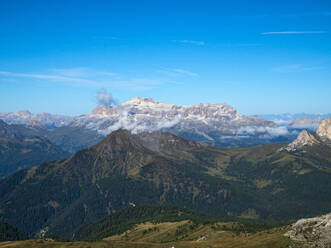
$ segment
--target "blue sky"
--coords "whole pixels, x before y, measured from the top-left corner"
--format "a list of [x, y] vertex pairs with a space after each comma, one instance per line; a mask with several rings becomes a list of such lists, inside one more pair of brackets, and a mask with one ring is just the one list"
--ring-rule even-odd
[[321, 1], [238, 1], [170, 1], [67, 1], [0, 0], [0, 112], [9, 112], [27, 109], [33, 112], [47, 112], [74, 115], [89, 113], [98, 104], [95, 98], [98, 91], [103, 88], [112, 93], [119, 103], [136, 96], [151, 97], [158, 101], [186, 105], [191, 104], [225, 102], [235, 107], [240, 113], [247, 114], [280, 113], [289, 112], [325, 113], [331, 110], [331, 1]]

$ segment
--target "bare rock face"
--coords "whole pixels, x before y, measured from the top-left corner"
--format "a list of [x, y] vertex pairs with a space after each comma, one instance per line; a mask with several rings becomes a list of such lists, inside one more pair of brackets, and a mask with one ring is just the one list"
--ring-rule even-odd
[[317, 134], [320, 138], [322, 140], [330, 144], [331, 142], [331, 117], [324, 119], [321, 123], [317, 130]]
[[331, 248], [331, 213], [318, 217], [303, 219], [299, 220], [291, 226], [290, 230], [286, 233], [284, 235], [288, 237], [294, 241], [296, 241], [300, 243], [302, 247]]
[[286, 146], [281, 148], [279, 151], [281, 151], [285, 150], [289, 152], [291, 151], [295, 151], [301, 149], [306, 146], [312, 146], [315, 144], [322, 143], [313, 135], [304, 129], [298, 136], [297, 139], [290, 143]]
[[200, 104], [185, 106], [158, 102], [150, 98], [136, 97], [117, 106], [99, 106], [95, 108], [91, 114], [76, 117], [70, 125], [74, 127], [82, 127], [94, 130], [103, 135], [106, 135], [121, 128], [126, 129], [135, 134], [143, 132], [151, 132], [159, 130], [169, 131], [177, 135], [183, 135], [183, 137], [195, 139], [201, 141], [206, 141], [212, 143], [223, 137], [227, 137], [239, 139], [241, 138], [245, 139], [259, 135], [265, 137], [265, 136], [272, 137], [279, 132], [275, 123], [255, 116], [247, 116], [239, 114], [233, 107], [224, 103], [208, 104]]

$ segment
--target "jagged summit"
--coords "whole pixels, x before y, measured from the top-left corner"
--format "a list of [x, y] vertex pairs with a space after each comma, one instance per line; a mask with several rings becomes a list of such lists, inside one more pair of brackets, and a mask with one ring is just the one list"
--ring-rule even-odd
[[239, 114], [235, 108], [224, 103], [206, 104], [199, 104], [184, 106], [159, 102], [149, 98], [136, 97], [117, 106], [99, 106], [95, 108], [91, 114], [76, 117], [70, 125], [72, 127], [81, 127], [97, 131], [100, 135], [107, 135], [113, 131], [121, 128], [126, 129], [135, 134], [143, 132], [151, 132], [159, 130], [167, 131], [185, 138], [212, 143], [224, 142], [222, 136], [239, 138], [243, 135], [246, 138], [250, 136], [261, 135], [261, 137], [270, 137], [272, 133], [270, 129], [277, 127], [275, 123], [253, 116], [247, 116]]
[[20, 115], [28, 117], [31, 116], [31, 112], [28, 110], [20, 110], [22, 111], [18, 111], [17, 114]]
[[153, 104], [157, 104], [160, 102], [156, 102], [154, 99], [150, 98], [135, 97], [130, 100], [122, 104], [123, 105], [138, 104], [144, 104], [148, 103]]
[[127, 130], [123, 129], [118, 129], [107, 136], [107, 137], [94, 147], [97, 150], [104, 150], [106, 149], [114, 151], [115, 150], [128, 150], [134, 146], [135, 148], [140, 147], [141, 147], [138, 140]]
[[306, 146], [314, 146], [312, 145], [321, 143], [314, 135], [310, 133], [306, 130], [304, 130], [298, 135], [297, 139], [290, 143], [286, 146], [281, 148], [280, 151], [281, 151], [285, 150], [289, 152], [292, 151], [296, 151], [301, 149]]
[[321, 123], [317, 130], [317, 134], [324, 142], [331, 143], [331, 117], [324, 119]]

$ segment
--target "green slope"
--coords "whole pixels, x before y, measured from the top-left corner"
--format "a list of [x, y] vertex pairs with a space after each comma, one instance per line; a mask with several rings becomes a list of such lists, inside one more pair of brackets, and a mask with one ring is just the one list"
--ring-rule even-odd
[[242, 149], [220, 149], [180, 138], [168, 133], [159, 132], [148, 134], [132, 135], [123, 129], [111, 134], [105, 139], [93, 147], [79, 151], [66, 160], [45, 163], [9, 177], [0, 182], [0, 209], [4, 219], [30, 235], [34, 235], [43, 230], [49, 236], [64, 236], [71, 237], [80, 226], [94, 222], [133, 203], [137, 205], [154, 204], [169, 204], [186, 207], [215, 215], [234, 217], [286, 221], [327, 212], [331, 209], [331, 187], [330, 183], [331, 153], [329, 146], [313, 147], [302, 152], [292, 153], [277, 151], [283, 144], [268, 145]]

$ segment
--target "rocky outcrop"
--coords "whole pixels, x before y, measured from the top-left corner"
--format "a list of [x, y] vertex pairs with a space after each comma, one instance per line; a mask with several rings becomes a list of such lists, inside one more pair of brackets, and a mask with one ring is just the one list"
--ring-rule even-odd
[[279, 151], [283, 151], [284, 150], [289, 152], [294, 151], [296, 151], [308, 146], [314, 146], [312, 145], [321, 143], [314, 135], [310, 133], [306, 130], [304, 130], [298, 135], [297, 139], [290, 143], [286, 146], [279, 149]]
[[331, 213], [318, 217], [303, 219], [299, 220], [291, 226], [289, 231], [284, 235], [297, 242], [303, 247], [330, 248], [331, 246]]

